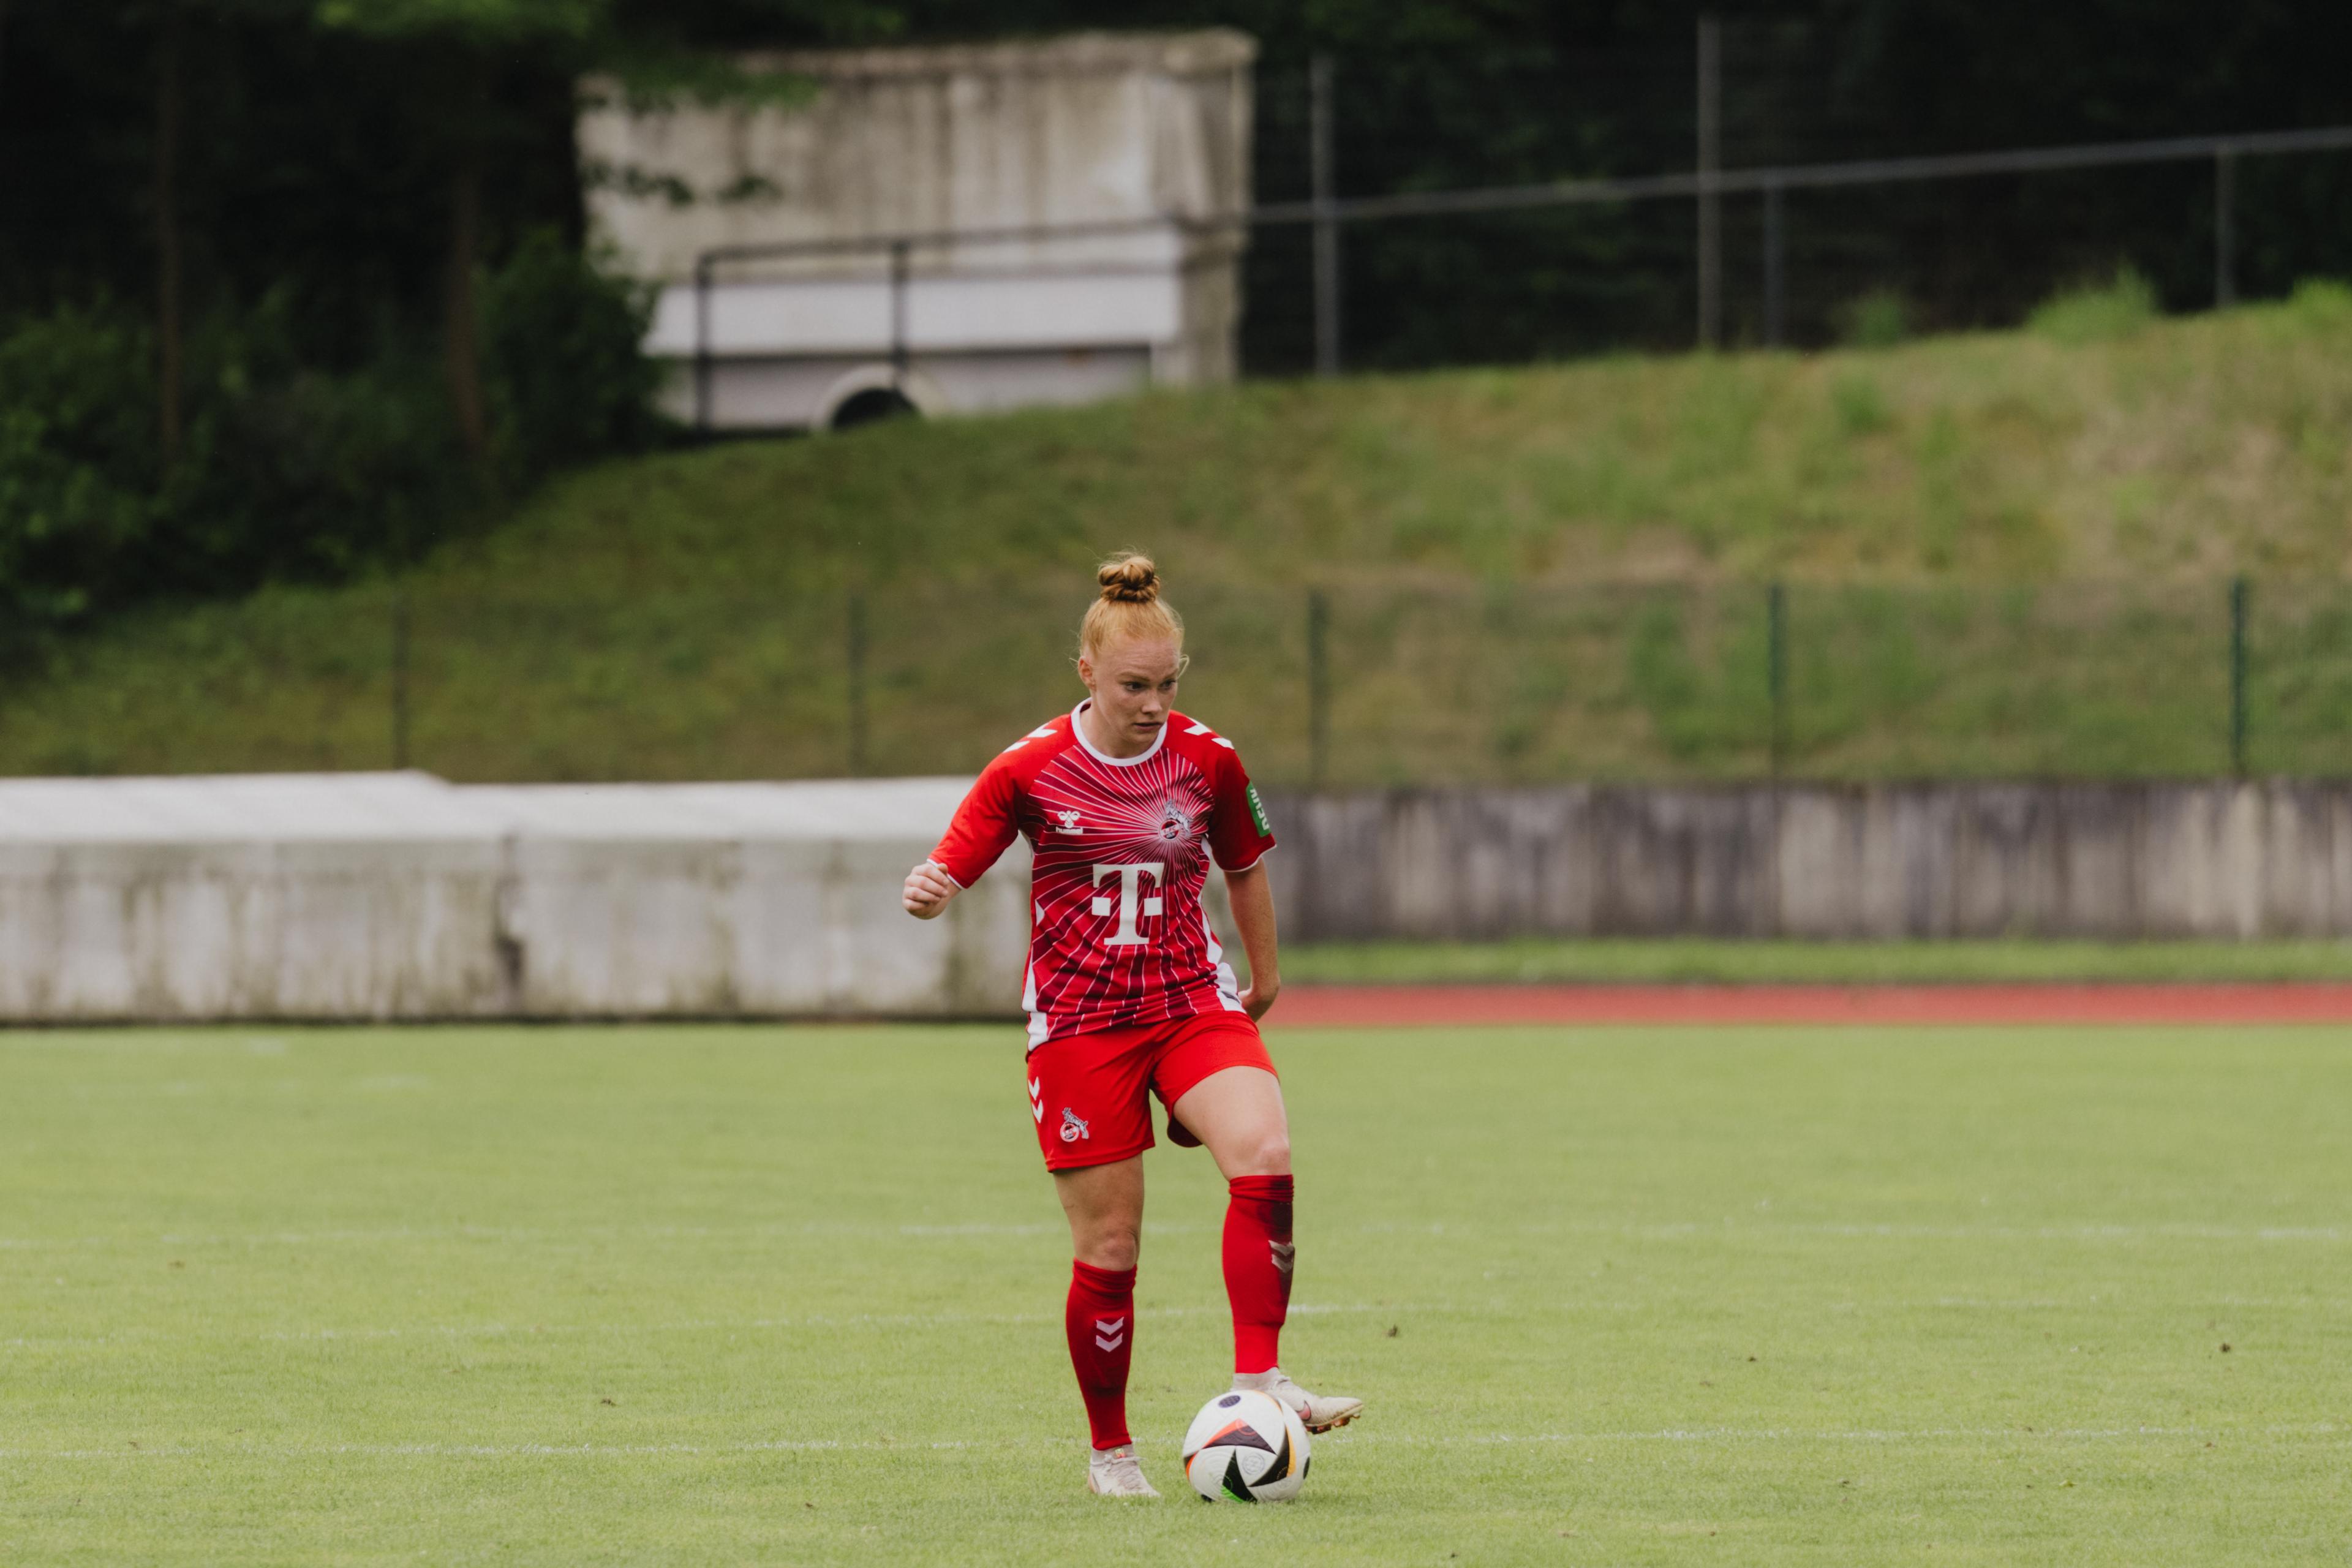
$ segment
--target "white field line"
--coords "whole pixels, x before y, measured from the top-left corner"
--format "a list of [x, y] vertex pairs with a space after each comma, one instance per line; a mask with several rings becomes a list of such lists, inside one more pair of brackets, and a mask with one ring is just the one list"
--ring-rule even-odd
[[[0, 1340], [0, 1348], [37, 1349], [207, 1342], [274, 1343], [456, 1341], [520, 1337], [594, 1336], [628, 1338], [678, 1334], [1059, 1324], [1058, 1312], [980, 1313], [946, 1310], [919, 1313], [853, 1313], [636, 1322], [527, 1324], [499, 1322], [339, 1327], [252, 1331], [177, 1332], [140, 1330], [100, 1335], [19, 1336]], [[1423, 1321], [1446, 1318], [1650, 1313], [1673, 1301], [1664, 1298], [1477, 1302], [1291, 1303], [1287, 1311], [1297, 1317], [1365, 1314]], [[2126, 1300], [2119, 1292], [2076, 1301], [2042, 1299], [2005, 1300], [1946, 1297], [1868, 1302], [1832, 1301], [1822, 1309], [1841, 1313], [1927, 1310], [2004, 1311], [2111, 1310]], [[2223, 1310], [2352, 1312], [2352, 1300], [2216, 1297], [2170, 1300], [2152, 1304], [2177, 1312]], [[1225, 1317], [1231, 1310], [1225, 1302], [1139, 1307], [1139, 1318]]]
[[2086, 1223], [2037, 1226], [1984, 1225], [1948, 1226], [1884, 1223], [1763, 1222], [1728, 1215], [1719, 1220], [1643, 1224], [1595, 1222], [1533, 1223], [1511, 1227], [1452, 1222], [1367, 1224], [1360, 1227], [1363, 1234], [1484, 1237], [1494, 1234], [1616, 1237], [1635, 1239], [1663, 1239], [1815, 1236], [1862, 1238], [1986, 1240], [2225, 1240], [2340, 1242], [2352, 1239], [2352, 1228], [2335, 1226], [2240, 1226], [2184, 1223]]
[[[30, 1348], [216, 1341], [271, 1342], [345, 1342], [410, 1339], [444, 1341], [485, 1338], [582, 1335], [634, 1337], [677, 1333], [765, 1331], [806, 1329], [884, 1329], [962, 1325], [997, 1326], [1061, 1324], [1061, 1313], [971, 1313], [951, 1311], [893, 1314], [809, 1314], [801, 1316], [593, 1324], [429, 1324], [403, 1327], [352, 1327], [245, 1332], [183, 1333], [139, 1330], [113, 1335], [15, 1337], [0, 1341], [0, 1347]], [[1290, 1315], [1438, 1313], [1457, 1309], [1374, 1303], [1326, 1304], [1292, 1302]], [[1218, 1302], [1138, 1308], [1137, 1316], [1147, 1319], [1229, 1315], [1229, 1305]], [[1622, 1310], [1641, 1310], [1638, 1303], [1622, 1303]]]
[[[2227, 1241], [2341, 1243], [2352, 1239], [2352, 1228], [2333, 1226], [2249, 1226], [2181, 1223], [2088, 1223], [2036, 1226], [1773, 1222], [1727, 1216], [1719, 1221], [1643, 1224], [1595, 1222], [1539, 1223], [1505, 1226], [1450, 1222], [1366, 1224], [1354, 1234], [1479, 1237], [1496, 1236], [1588, 1236], [1633, 1239], [1765, 1238], [1785, 1236], [1821, 1236], [1864, 1239], [2122, 1241]], [[867, 1226], [832, 1222], [796, 1225], [516, 1227], [471, 1226], [346, 1229], [225, 1235], [89, 1236], [75, 1237], [0, 1237], [0, 1252], [115, 1247], [289, 1247], [445, 1241], [573, 1246], [595, 1240], [723, 1239], [806, 1237], [857, 1239], [1060, 1237], [1066, 1229], [1060, 1223]], [[1198, 1235], [1219, 1228], [1212, 1224], [1152, 1222], [1144, 1225], [1146, 1235]]]
[[[1683, 1428], [1661, 1430], [1416, 1435], [1351, 1429], [1322, 1439], [1336, 1446], [1386, 1445], [1418, 1447], [1600, 1446], [1653, 1444], [1722, 1445], [1895, 1445], [1997, 1440], [2049, 1445], [2155, 1438], [2189, 1440], [2352, 1440], [2352, 1428], [2331, 1422], [2246, 1428], [2150, 1426], [2097, 1428], [1952, 1427], [1918, 1429]], [[485, 1458], [612, 1458], [844, 1452], [907, 1454], [1076, 1448], [1076, 1438], [1030, 1438], [980, 1443], [965, 1441], [903, 1442], [868, 1439], [774, 1440], [709, 1445], [681, 1443], [644, 1445], [407, 1443], [404, 1444], [183, 1445], [45, 1450], [0, 1448], [0, 1460], [134, 1461], [184, 1458], [294, 1459], [333, 1457]]]
[[[753, 1441], [733, 1445], [457, 1444], [192, 1445], [118, 1449], [0, 1450], [0, 1458], [90, 1460], [199, 1457], [249, 1457], [280, 1458], [345, 1456], [456, 1458], [632, 1457], [664, 1455], [716, 1455], [784, 1452], [859, 1451], [915, 1453], [969, 1449], [983, 1446], [961, 1441], [911, 1443], [856, 1439]], [[1044, 1446], [1034, 1443], [986, 1445], [994, 1447]], [[1053, 1446], [1076, 1447], [1076, 1439], [1066, 1439]]]
[[1706, 1428], [1629, 1432], [1509, 1434], [1402, 1434], [1352, 1430], [1332, 1435], [1321, 1441], [1440, 1447], [1626, 1443], [1771, 1443], [1792, 1442], [1895, 1444], [2001, 1438], [2046, 1442], [2113, 1441], [2147, 1436], [2211, 1441], [2222, 1438], [2352, 1438], [2352, 1428], [2332, 1423], [2244, 1428], [2147, 1426], [2104, 1428], [1948, 1427], [1910, 1430], [1882, 1429]]
[[[587, 1241], [814, 1237], [863, 1240], [895, 1238], [995, 1237], [1067, 1235], [1064, 1223], [871, 1226], [835, 1222], [811, 1222], [798, 1225], [509, 1227], [463, 1226], [442, 1227], [406, 1226], [220, 1235], [89, 1236], [74, 1237], [0, 1237], [0, 1251], [95, 1248], [112, 1247], [289, 1247], [456, 1241], [499, 1244], [535, 1243], [572, 1246]], [[1146, 1222], [1146, 1235], [1198, 1235], [1220, 1228], [1208, 1224]]]

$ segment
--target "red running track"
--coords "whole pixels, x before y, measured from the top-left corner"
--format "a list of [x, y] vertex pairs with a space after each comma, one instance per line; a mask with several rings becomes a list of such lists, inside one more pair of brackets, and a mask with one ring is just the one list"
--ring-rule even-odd
[[1727, 985], [1559, 984], [1299, 985], [1286, 988], [1268, 1023], [1277, 1026], [1418, 1026], [1478, 1025], [2220, 1025], [2352, 1023], [2352, 984], [2281, 983], [2277, 984], [1759, 984]]

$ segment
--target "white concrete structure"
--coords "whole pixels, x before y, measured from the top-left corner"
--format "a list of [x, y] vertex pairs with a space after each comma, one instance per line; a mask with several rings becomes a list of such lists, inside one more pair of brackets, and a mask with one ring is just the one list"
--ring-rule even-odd
[[[702, 403], [713, 427], [824, 426], [896, 394], [931, 414], [1087, 401], [1147, 384], [1224, 381], [1234, 374], [1242, 228], [1200, 226], [1248, 208], [1254, 41], [1236, 32], [1084, 36], [1028, 43], [761, 55], [745, 65], [808, 82], [806, 100], [787, 106], [631, 108], [614, 83], [588, 82], [577, 141], [591, 171], [590, 217], [631, 272], [662, 286], [647, 348], [677, 367], [667, 395], [679, 417], [696, 417], [698, 346], [709, 352]], [[887, 237], [1108, 225], [1116, 233], [909, 246], [903, 291], [892, 287]], [[706, 300], [693, 287], [699, 258], [730, 247], [833, 247], [715, 264]]]
[[935, 779], [765, 784], [460, 787], [415, 773], [0, 782], [0, 1020], [680, 1016], [1016, 1016], [1026, 931], [1026, 849], [1016, 845], [996, 873], [931, 923], [911, 921], [898, 905], [903, 873], [934, 845], [969, 781]]

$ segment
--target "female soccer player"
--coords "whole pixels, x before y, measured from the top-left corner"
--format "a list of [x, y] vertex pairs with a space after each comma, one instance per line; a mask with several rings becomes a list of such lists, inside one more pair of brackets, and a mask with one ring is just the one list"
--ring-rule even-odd
[[[1138, 1465], [1124, 1413], [1144, 1188], [1141, 1152], [1154, 1144], [1149, 1095], [1167, 1106], [1171, 1142], [1207, 1148], [1230, 1185], [1222, 1263], [1234, 1326], [1235, 1388], [1262, 1389], [1285, 1402], [1318, 1434], [1356, 1418], [1360, 1399], [1308, 1394], [1279, 1369], [1276, 1352], [1292, 1280], [1292, 1186], [1286, 1111], [1274, 1066], [1255, 1026], [1278, 992], [1274, 906], [1262, 859], [1275, 840], [1232, 742], [1171, 708], [1185, 661], [1181, 618], [1162, 600], [1153, 563], [1130, 554], [1100, 568], [1101, 595], [1083, 618], [1077, 670], [1088, 699], [1014, 742], [982, 772], [933, 855], [906, 878], [903, 904], [917, 918], [932, 919], [992, 866], [1018, 833], [1033, 844], [1033, 930], [1024, 1005], [1028, 1014], [1027, 1093], [1041, 1147], [1070, 1223], [1076, 1256], [1065, 1314], [1068, 1346], [1091, 1426], [1090, 1490], [1111, 1497], [1158, 1497]], [[1201, 902], [1212, 857], [1223, 871], [1254, 980], [1239, 992]]]

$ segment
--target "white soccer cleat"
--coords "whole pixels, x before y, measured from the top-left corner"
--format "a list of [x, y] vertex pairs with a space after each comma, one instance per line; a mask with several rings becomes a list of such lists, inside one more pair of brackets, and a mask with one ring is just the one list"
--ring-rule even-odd
[[1235, 1374], [1234, 1385], [1236, 1390], [1255, 1389], [1270, 1394], [1297, 1414], [1309, 1434], [1319, 1434], [1343, 1426], [1361, 1415], [1364, 1401], [1355, 1397], [1309, 1394], [1277, 1367], [1258, 1374]]
[[1087, 1475], [1088, 1489], [1096, 1495], [1118, 1498], [1158, 1498], [1161, 1495], [1146, 1480], [1131, 1444], [1107, 1450], [1093, 1451], [1090, 1455]]

